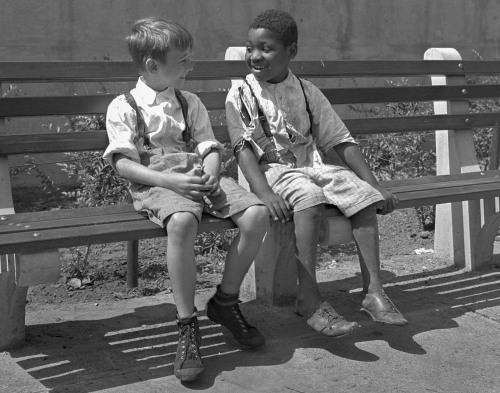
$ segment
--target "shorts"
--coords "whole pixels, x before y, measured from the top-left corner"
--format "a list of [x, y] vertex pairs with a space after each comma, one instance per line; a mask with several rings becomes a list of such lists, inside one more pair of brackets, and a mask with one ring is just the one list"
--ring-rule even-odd
[[[220, 177], [219, 182], [221, 190], [220, 195], [197, 201], [190, 200], [169, 189], [135, 184], [131, 184], [130, 191], [133, 200], [134, 208], [138, 211], [147, 215], [151, 221], [165, 228], [165, 220], [171, 215], [178, 212], [191, 212], [200, 223], [203, 212], [221, 218], [228, 218], [254, 205], [260, 205], [264, 204], [255, 195], [246, 190], [230, 177]], [[161, 160], [155, 160], [154, 170], [162, 171], [166, 170], [181, 173], [191, 173], [195, 167], [200, 165], [201, 161], [195, 154], [183, 154], [164, 155]]]
[[269, 164], [266, 169], [265, 175], [273, 191], [291, 204], [294, 212], [303, 210], [321, 204], [331, 204], [336, 206], [345, 216], [349, 217], [367, 207], [378, 202], [384, 201], [382, 194], [369, 184], [361, 179], [352, 171], [342, 166], [334, 165], [323, 165], [315, 167], [302, 167], [296, 168], [279, 164]]

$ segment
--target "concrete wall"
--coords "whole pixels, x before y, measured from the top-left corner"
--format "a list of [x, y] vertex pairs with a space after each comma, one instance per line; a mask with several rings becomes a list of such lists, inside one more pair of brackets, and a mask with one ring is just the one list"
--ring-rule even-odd
[[329, 60], [340, 59], [420, 59], [424, 50], [430, 46], [453, 46], [469, 58], [472, 48], [491, 58], [498, 56], [498, 17], [500, 13], [500, 2], [493, 0], [313, 0], [304, 1], [252, 0], [120, 0], [1, 0], [0, 27], [0, 59], [5, 60], [84, 60], [101, 59], [106, 56], [114, 60], [129, 59], [123, 41], [133, 20], [150, 15], [173, 19], [189, 28], [196, 40], [195, 58], [204, 59], [221, 59], [227, 46], [244, 44], [247, 25], [258, 12], [271, 7], [287, 10], [298, 20], [300, 45], [299, 59], [318, 57]]
[[[270, 0], [45, 0], [0, 0], [0, 61], [98, 60], [129, 60], [124, 39], [133, 20], [146, 16], [153, 15], [178, 21], [189, 29], [195, 38], [194, 59], [223, 59], [226, 47], [244, 45], [247, 27], [255, 15], [268, 8], [280, 8], [288, 11], [296, 18], [299, 28], [299, 51], [297, 59], [352, 60], [364, 59], [377, 60], [395, 59], [402, 60], [420, 59], [428, 47], [455, 47], [465, 59], [472, 59], [472, 50], [476, 50], [489, 60], [499, 58], [498, 38], [498, 17], [500, 13], [500, 2], [493, 0], [329, 0], [288, 1]], [[8, 123], [9, 132], [20, 132], [30, 127], [15, 121]]]

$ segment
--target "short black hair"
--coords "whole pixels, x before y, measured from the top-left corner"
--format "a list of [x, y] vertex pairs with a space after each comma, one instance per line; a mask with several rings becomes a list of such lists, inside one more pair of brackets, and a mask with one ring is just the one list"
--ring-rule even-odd
[[293, 17], [288, 13], [284, 11], [275, 9], [269, 9], [258, 15], [250, 24], [249, 29], [256, 29], [263, 28], [274, 32], [278, 37], [285, 47], [298, 42], [298, 32], [297, 25]]

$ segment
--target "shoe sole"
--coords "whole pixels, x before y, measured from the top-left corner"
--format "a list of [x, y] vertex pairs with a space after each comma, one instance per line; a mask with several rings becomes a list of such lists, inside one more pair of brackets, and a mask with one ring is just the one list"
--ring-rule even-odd
[[294, 313], [301, 321], [305, 321], [306, 325], [316, 332], [327, 337], [333, 338], [335, 339], [344, 337], [348, 335], [361, 326], [358, 324], [354, 325], [351, 329], [344, 333], [337, 335], [329, 335], [322, 332], [324, 331], [319, 331], [315, 329], [310, 325], [307, 322], [307, 321], [306, 317], [302, 316], [302, 315], [295, 311]]
[[193, 381], [198, 379], [202, 376], [203, 372], [203, 369], [201, 372], [190, 374], [175, 374], [176, 378], [177, 378], [181, 381], [186, 382]]

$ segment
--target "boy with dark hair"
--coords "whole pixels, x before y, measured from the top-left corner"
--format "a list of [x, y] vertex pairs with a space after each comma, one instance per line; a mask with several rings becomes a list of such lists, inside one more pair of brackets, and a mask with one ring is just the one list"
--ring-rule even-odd
[[204, 212], [220, 217], [233, 219], [240, 231], [228, 250], [222, 281], [207, 305], [207, 317], [228, 328], [242, 346], [252, 348], [264, 345], [265, 339], [257, 329], [247, 323], [238, 306], [239, 289], [243, 278], [257, 253], [269, 223], [267, 209], [257, 197], [245, 190], [232, 179], [220, 176], [222, 146], [214, 137], [207, 111], [196, 95], [175, 89], [181, 87], [187, 74], [192, 68], [190, 59], [193, 43], [191, 34], [177, 23], [154, 18], [145, 18], [134, 23], [131, 34], [127, 38], [130, 53], [141, 75], [135, 87], [129, 94], [118, 96], [109, 106], [107, 113], [107, 130], [110, 143], [103, 156], [113, 165], [119, 175], [130, 181], [130, 190], [135, 209], [148, 215], [151, 220], [167, 230], [167, 264], [177, 310], [179, 337], [173, 372], [181, 381], [191, 381], [201, 376], [203, 369], [200, 351], [201, 337], [194, 300], [196, 280], [196, 269], [194, 246], [198, 225]]
[[[405, 326], [407, 322], [384, 292], [380, 277], [379, 244], [376, 211], [385, 214], [393, 211], [398, 202], [396, 197], [382, 188], [371, 172], [357, 144], [324, 95], [310, 81], [298, 79], [289, 68], [289, 63], [297, 55], [297, 26], [292, 16], [280, 10], [267, 10], [255, 18], [248, 31], [245, 60], [251, 72], [243, 81], [234, 84], [228, 94], [226, 102], [227, 124], [238, 163], [253, 192], [264, 202], [274, 220], [285, 222], [294, 219], [299, 283], [296, 310], [313, 329], [326, 335], [337, 337], [346, 334], [357, 327], [357, 323], [344, 320], [320, 295], [316, 279], [316, 258], [320, 219], [323, 215], [325, 204], [333, 204], [346, 216], [351, 218], [353, 234], [358, 250], [363, 281], [362, 310], [367, 312], [376, 322]], [[334, 164], [339, 155], [346, 166]]]

